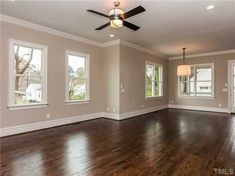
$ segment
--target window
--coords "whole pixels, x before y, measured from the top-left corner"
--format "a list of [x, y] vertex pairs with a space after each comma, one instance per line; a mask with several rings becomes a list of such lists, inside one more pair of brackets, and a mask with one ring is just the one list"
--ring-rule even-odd
[[163, 91], [162, 74], [162, 66], [154, 63], [146, 62], [145, 75], [146, 79], [145, 77], [145, 96], [146, 98], [157, 97], [163, 96]]
[[9, 83], [9, 107], [20, 106], [27, 106], [43, 104], [47, 104], [47, 98], [46, 85], [47, 87], [46, 73], [47, 51], [47, 47], [27, 42], [24, 42], [10, 39], [9, 43], [10, 48], [9, 49], [10, 54], [9, 65], [9, 76], [10, 74]]
[[71, 102], [88, 101], [90, 97], [89, 96], [89, 81], [90, 83], [89, 74], [89, 55], [85, 54], [78, 53], [71, 51], [66, 51], [66, 102]]
[[179, 96], [198, 97], [213, 97], [214, 95], [214, 89], [213, 84], [214, 86], [213, 79], [214, 65], [212, 64], [203, 64], [201, 65], [192, 65], [191, 67], [192, 71], [192, 75], [187, 77], [179, 77], [178, 88], [179, 86], [178, 92], [179, 90]]

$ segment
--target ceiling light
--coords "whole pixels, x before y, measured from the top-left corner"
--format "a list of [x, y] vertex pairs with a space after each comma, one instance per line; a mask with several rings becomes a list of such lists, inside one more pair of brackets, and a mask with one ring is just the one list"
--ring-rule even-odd
[[214, 9], [215, 6], [213, 5], [209, 5], [205, 8], [208, 10]]
[[109, 35], [111, 38], [115, 36], [114, 34], [111, 34]]
[[9, 1], [15, 2], [17, 0], [11, 0]]
[[111, 21], [110, 24], [112, 28], [119, 28], [123, 26], [123, 21], [120, 17], [120, 15], [121, 15], [125, 13], [124, 10], [123, 10], [119, 8], [113, 8], [115, 9], [111, 9], [109, 12], [109, 16], [111, 17]]
[[191, 66], [186, 64], [185, 63], [185, 52], [186, 48], [183, 48], [183, 64], [177, 66], [177, 76], [190, 76], [191, 74]]

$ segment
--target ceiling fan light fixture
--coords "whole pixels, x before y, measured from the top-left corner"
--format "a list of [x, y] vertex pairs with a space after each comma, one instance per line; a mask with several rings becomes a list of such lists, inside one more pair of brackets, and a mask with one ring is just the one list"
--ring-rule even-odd
[[114, 8], [109, 11], [109, 16], [119, 17], [117, 16], [120, 15], [121, 15], [125, 13], [125, 11], [119, 8]]
[[123, 21], [119, 19], [113, 19], [115, 20], [111, 20], [110, 25], [112, 28], [119, 28], [123, 26]]
[[114, 4], [114, 8], [110, 10], [108, 15], [104, 14], [105, 13], [98, 12], [94, 10], [89, 9], [88, 12], [104, 17], [109, 19], [109, 22], [97, 28], [94, 29], [97, 30], [101, 30], [109, 26], [110, 26], [113, 28], [119, 28], [123, 26], [124, 26], [134, 31], [137, 31], [140, 27], [127, 21], [125, 21], [126, 19], [141, 13], [145, 11], [145, 9], [141, 6], [139, 6], [126, 12], [123, 10], [119, 8], [120, 3], [119, 1], [115, 1]]
[[119, 8], [113, 8], [115, 9], [111, 9], [109, 12], [109, 16], [111, 17], [110, 26], [113, 28], [119, 28], [123, 26], [123, 21], [120, 16], [121, 15], [125, 13], [125, 11]]

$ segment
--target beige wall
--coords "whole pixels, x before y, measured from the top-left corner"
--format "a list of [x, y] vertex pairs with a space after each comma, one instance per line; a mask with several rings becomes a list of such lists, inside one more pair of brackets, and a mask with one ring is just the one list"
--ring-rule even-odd
[[[52, 119], [56, 119], [64, 117], [68, 117], [77, 116], [83, 114], [102, 112], [104, 108], [103, 105], [103, 84], [99, 84], [102, 79], [102, 69], [101, 60], [102, 50], [98, 47], [93, 46], [66, 39], [49, 34], [18, 26], [8, 23], [2, 22], [1, 29], [1, 75], [2, 75], [0, 84], [1, 88], [1, 111], [2, 115], [1, 120], [1, 127], [6, 127], [30, 123], [38, 122], [46, 120], [46, 114], [50, 114]], [[7, 106], [8, 102], [8, 62], [9, 58], [8, 53], [8, 46], [9, 38], [26, 41], [48, 46], [48, 83], [47, 87], [48, 93], [48, 101], [49, 105], [45, 108], [30, 109], [24, 110], [8, 110]], [[73, 105], [65, 105], [65, 51], [66, 49], [90, 54], [91, 72], [91, 95], [90, 93], [91, 102], [87, 104]]]
[[[2, 43], [0, 46], [0, 128], [2, 125], [2, 119], [1, 121], [2, 117], [2, 100], [3, 88], [2, 83], [3, 85], [2, 79], [3, 81], [3, 77], [2, 64], [3, 64], [2, 61], [3, 61], [2, 56], [2, 50], [3, 52], [2, 47]], [[2, 37], [2, 31], [1, 33], [2, 29], [2, 24], [0, 21], [0, 41]]]
[[[235, 59], [235, 54], [228, 54], [187, 59], [187, 63], [191, 64], [208, 63], [215, 63], [215, 99], [200, 99], [178, 98], [177, 93], [177, 83], [176, 68], [181, 60], [174, 60], [170, 61], [124, 45], [118, 45], [102, 48], [67, 39], [46, 33], [8, 23], [1, 22], [1, 45], [0, 49], [1, 53], [0, 66], [0, 103], [1, 127], [7, 127], [44, 121], [48, 120], [45, 115], [50, 114], [52, 119], [56, 119], [100, 112], [125, 113], [142, 109], [141, 105], [145, 108], [149, 108], [168, 104], [168, 101], [178, 105], [187, 105], [217, 107], [220, 103], [225, 109], [227, 106], [227, 92], [223, 92], [222, 90], [227, 82], [227, 61], [231, 59]], [[35, 43], [48, 46], [48, 83], [47, 87], [48, 93], [48, 106], [44, 108], [40, 108], [20, 110], [10, 110], [7, 108], [8, 102], [8, 62], [9, 58], [8, 51], [8, 47], [9, 38]], [[86, 104], [65, 105], [65, 50], [69, 49], [78, 52], [90, 54], [91, 74], [91, 90], [90, 92], [91, 102]], [[163, 92], [164, 96], [150, 100], [145, 100], [145, 61], [150, 61], [163, 65]], [[123, 86], [124, 92], [121, 92], [121, 83]]]
[[[120, 84], [122, 84], [124, 89], [124, 93], [120, 93], [120, 113], [124, 113], [141, 109], [141, 105], [144, 105], [144, 108], [154, 107], [168, 104], [168, 88], [167, 84], [168, 72], [168, 60], [142, 52], [136, 49], [135, 49], [122, 45], [120, 47]], [[163, 83], [164, 81], [163, 90], [163, 97], [156, 98], [149, 100], [145, 100], [145, 61], [149, 61], [157, 63], [163, 65]]]
[[191, 64], [214, 63], [214, 68], [215, 94], [215, 98], [213, 99], [185, 98], [179, 98], [178, 96], [177, 79], [176, 73], [177, 65], [181, 63], [183, 61], [181, 60], [171, 60], [169, 63], [169, 103], [179, 105], [190, 105], [204, 107], [219, 107], [219, 104], [222, 104], [221, 108], [227, 108], [228, 106], [228, 99], [227, 92], [223, 92], [222, 89], [227, 87], [224, 86], [227, 82], [227, 78], [228, 72], [227, 73], [228, 60], [232, 60], [233, 58], [235, 61], [235, 53], [231, 54], [226, 54], [210, 56], [191, 58], [186, 59], [186, 64]]
[[[0, 80], [1, 90], [0, 94], [1, 98], [1, 127], [7, 127], [46, 121], [46, 115], [50, 113], [50, 120], [100, 112], [123, 113], [141, 109], [140, 105], [144, 104], [144, 108], [153, 107], [167, 104], [167, 65], [168, 61], [135, 49], [121, 45], [110, 46], [104, 48], [93, 46], [35, 30], [5, 22], [1, 22], [1, 78]], [[16, 110], [10, 110], [7, 108], [8, 102], [8, 63], [9, 57], [8, 50], [10, 38], [48, 46], [48, 61], [47, 65], [48, 71], [47, 76], [48, 80], [47, 91], [49, 105], [44, 108], [40, 108]], [[65, 103], [65, 50], [72, 50], [78, 52], [90, 54], [91, 74], [91, 89], [90, 93], [91, 103], [67, 105]], [[164, 90], [164, 97], [157, 99], [147, 101], [144, 97], [144, 69], [146, 60], [153, 61], [164, 65], [164, 79], [165, 83]], [[123, 94], [120, 93], [120, 82], [122, 80], [125, 90]]]
[[119, 71], [120, 59], [120, 46], [118, 45], [114, 45], [116, 46], [112, 46], [104, 48], [103, 47], [102, 68], [103, 72], [104, 88], [103, 90], [104, 94], [104, 104], [105, 110], [106, 112], [119, 113], [119, 79], [120, 75]]

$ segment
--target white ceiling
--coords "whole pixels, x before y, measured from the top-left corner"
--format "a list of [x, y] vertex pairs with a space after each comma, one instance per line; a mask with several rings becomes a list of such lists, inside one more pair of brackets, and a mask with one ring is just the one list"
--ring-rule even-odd
[[[1, 13], [28, 21], [87, 38], [101, 42], [110, 41], [116, 39], [122, 39], [136, 44], [155, 51], [168, 56], [172, 56], [181, 55], [181, 47], [186, 47], [189, 54], [235, 49], [235, 1], [197, 0], [192, 1], [164, 0], [161, 1], [157, 0], [138, 1], [130, 0], [120, 0], [122, 8], [127, 11], [141, 4], [146, 10], [146, 12], [130, 18], [126, 20], [142, 27], [136, 33], [126, 28], [114, 29], [108, 27], [101, 31], [94, 31], [95, 28], [107, 23], [107, 19], [86, 12], [87, 9], [91, 9], [106, 13], [113, 7], [113, 1], [109, 0], [83, 1], [45, 1], [47, 0], [35, 1], [15, 0], [15, 2], [9, 1], [1, 1]], [[210, 4], [215, 4], [215, 9], [208, 11], [205, 7]], [[110, 34], [115, 34], [114, 38], [109, 37]]]

